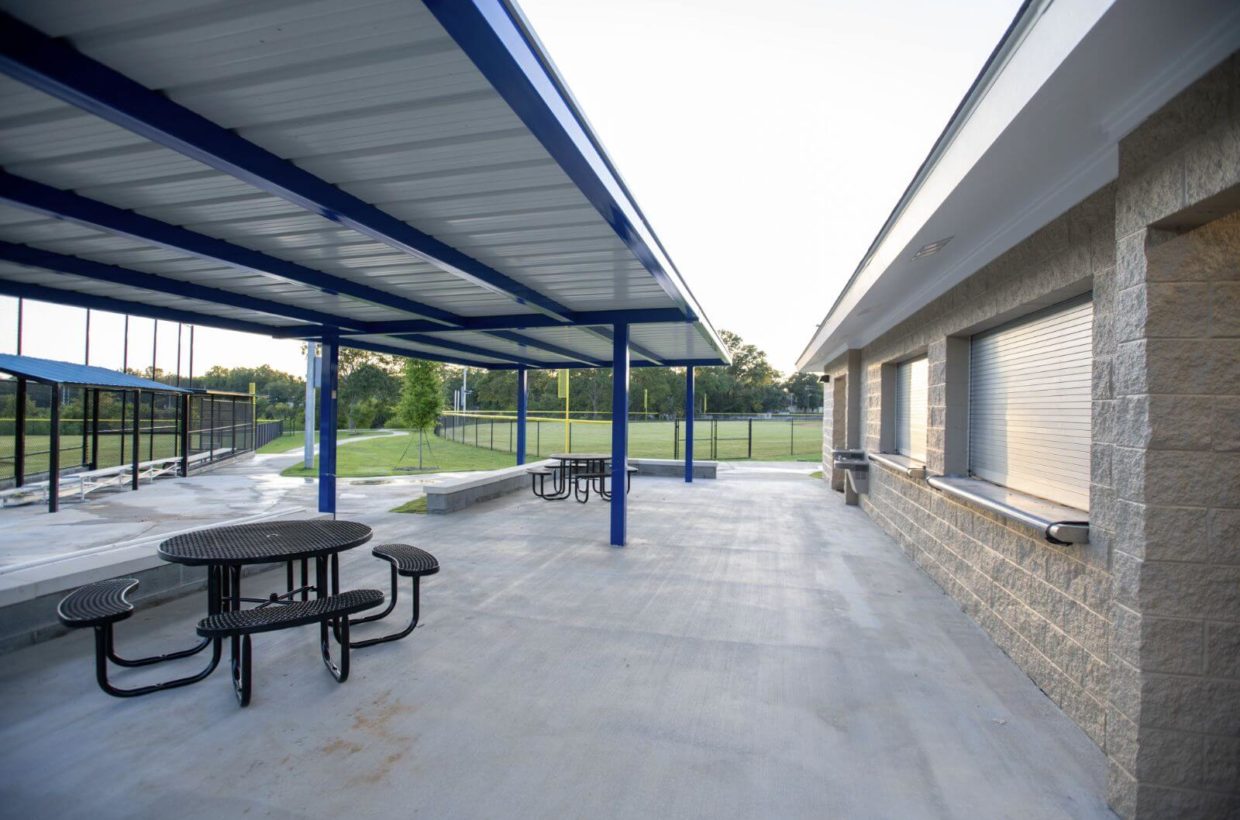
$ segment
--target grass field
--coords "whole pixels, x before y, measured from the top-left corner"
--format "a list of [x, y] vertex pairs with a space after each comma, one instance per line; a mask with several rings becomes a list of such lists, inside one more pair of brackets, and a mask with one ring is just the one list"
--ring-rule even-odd
[[[337, 477], [355, 477], [409, 474], [417, 472], [418, 456], [417, 437], [408, 433], [361, 441], [337, 448]], [[486, 470], [515, 465], [515, 455], [488, 450], [432, 437], [429, 450], [424, 450], [423, 459], [428, 472]], [[284, 470], [281, 475], [296, 477], [317, 477], [318, 461], [316, 456], [312, 470], [307, 470], [300, 462]]]
[[[431, 439], [431, 453], [423, 455], [427, 471], [462, 471], [494, 469], [515, 465], [515, 423], [507, 419], [471, 418], [469, 423]], [[354, 443], [338, 449], [338, 477], [358, 477], [408, 474], [417, 470], [417, 438], [406, 433]], [[801, 460], [818, 462], [821, 457], [821, 426], [817, 420], [753, 422], [752, 458], [756, 460]], [[728, 421], [715, 424], [714, 455], [712, 449], [710, 421], [698, 423], [695, 458], [744, 459], [750, 453], [749, 422]], [[673, 458], [675, 426], [672, 422], [632, 422], [629, 453], [632, 457]], [[563, 422], [530, 422], [527, 429], [528, 459], [533, 460], [564, 449]], [[610, 452], [610, 424], [590, 424], [573, 421], [571, 450], [575, 452]], [[284, 476], [311, 477], [317, 475], [317, 457], [311, 471], [298, 464], [283, 470]], [[295, 449], [301, 440], [279, 446], [280, 438], [263, 450]]]
[[[280, 453], [301, 449], [304, 442], [304, 431], [299, 430], [294, 432], [287, 432], [264, 445], [256, 451], [261, 454]], [[337, 438], [344, 438], [372, 434], [376, 431], [364, 430], [350, 431], [340, 430]], [[317, 445], [320, 436], [315, 432], [314, 439]]]
[[[26, 441], [25, 475], [45, 474], [48, 469], [48, 449], [50, 445], [50, 437], [45, 435], [26, 435]], [[155, 433], [152, 451], [152, 437], [144, 432], [140, 437], [140, 461], [176, 455], [177, 446], [176, 435], [172, 433]], [[101, 435], [99, 445], [98, 468], [117, 466], [122, 463], [121, 455], [122, 435]], [[84, 464], [81, 436], [62, 436], [60, 462], [62, 469]], [[14, 435], [0, 436], [0, 478], [12, 478], [14, 469]], [[132, 461], [132, 436], [124, 436], [125, 464]], [[90, 459], [89, 442], [85, 461]]]
[[[695, 426], [695, 459], [803, 460], [817, 462], [821, 459], [822, 436], [820, 419], [735, 420], [699, 420]], [[515, 445], [515, 420], [478, 415], [457, 418], [455, 428], [450, 426], [440, 434], [452, 440], [486, 449], [513, 452]], [[664, 458], [683, 457], [684, 425], [668, 421], [630, 422], [630, 457]], [[565, 450], [564, 422], [559, 421], [532, 421], [527, 423], [527, 453], [533, 458]], [[609, 452], [611, 448], [611, 424], [606, 422], [571, 421], [571, 452]], [[681, 440], [677, 448], [675, 441], [678, 433]]]

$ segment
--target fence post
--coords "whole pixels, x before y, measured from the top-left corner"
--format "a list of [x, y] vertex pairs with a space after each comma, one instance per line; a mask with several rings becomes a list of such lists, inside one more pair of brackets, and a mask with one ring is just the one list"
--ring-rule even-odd
[[674, 418], [674, 432], [673, 436], [674, 442], [674, 454], [673, 456], [674, 460], [679, 460], [679, 443], [680, 439], [679, 432], [680, 422], [679, 418]]
[[22, 487], [24, 482], [26, 409], [27, 395], [27, 380], [23, 377], [18, 377], [16, 388], [15, 425], [14, 458], [15, 487]]
[[81, 432], [82, 438], [82, 449], [81, 462], [84, 466], [88, 464], [88, 450], [89, 438], [86, 424], [87, 412], [87, 402], [89, 390], [83, 386], [82, 391], [82, 401], [81, 422], [82, 428]]
[[752, 460], [753, 438], [753, 420], [751, 417], [748, 421], [748, 437], [747, 458]]
[[190, 434], [191, 395], [187, 392], [181, 396], [181, 412], [182, 416], [180, 433], [181, 451], [181, 477], [187, 477], [189, 466]]
[[790, 417], [790, 456], [795, 454], [795, 420]]
[[489, 449], [493, 451], [494, 449], [494, 419], [490, 419], [490, 440]]
[[60, 383], [55, 383], [51, 385], [50, 436], [48, 483], [48, 513], [54, 513], [58, 511], [59, 499], [60, 446], [60, 405], [62, 388]]
[[134, 390], [134, 424], [132, 434], [132, 465], [131, 486], [134, 491], [138, 490], [139, 484], [140, 440], [140, 422], [141, 390]]
[[150, 400], [151, 408], [151, 412], [149, 428], [148, 451], [148, 460], [153, 460], [154, 445], [156, 425], [155, 426], [156, 404], [156, 396], [152, 390]]

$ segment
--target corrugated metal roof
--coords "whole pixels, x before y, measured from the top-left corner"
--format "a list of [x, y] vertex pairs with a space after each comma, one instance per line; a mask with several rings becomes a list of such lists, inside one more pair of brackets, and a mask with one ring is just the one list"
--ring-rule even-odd
[[[413, 350], [408, 341], [384, 333], [383, 323], [431, 318], [444, 350], [477, 364], [480, 348], [536, 366], [564, 357], [490, 330], [473, 331], [468, 319], [552, 313], [566, 319], [554, 344], [608, 362], [612, 351], [593, 331], [572, 329], [574, 313], [678, 309], [693, 340], [674, 332], [647, 333], [645, 345], [659, 358], [726, 358], [723, 348], [519, 16], [498, 0], [430, 6], [407, 0], [315, 0], [291, 4], [170, 0], [140, 4], [100, 4], [75, 0], [5, 0], [5, 11], [36, 30], [15, 33], [21, 23], [6, 22], [0, 82], [0, 164], [10, 176], [0, 181], [0, 240], [113, 266], [124, 272], [103, 283], [49, 256], [36, 268], [0, 251], [0, 292], [18, 295], [34, 284], [71, 303], [105, 309], [129, 301], [196, 324], [225, 318], [239, 329], [320, 324], [303, 318], [310, 310], [360, 324], [369, 342]], [[346, 213], [308, 207], [304, 198], [140, 120], [168, 100], [207, 120], [189, 139], [237, 141], [271, 169], [311, 175], [364, 210], [370, 206], [471, 260], [465, 267], [418, 251]], [[158, 294], [151, 276], [211, 287], [249, 300], [221, 307], [221, 299], [185, 298], [173, 286]], [[145, 86], [119, 95], [133, 111], [99, 102], [128, 80]], [[39, 187], [71, 195], [71, 220], [61, 199], [49, 206]], [[301, 314], [263, 310], [256, 300], [300, 309]], [[500, 284], [474, 276], [473, 263], [500, 276]], [[186, 229], [171, 236], [150, 224]], [[146, 219], [128, 227], [130, 213]]]
[[0, 354], [0, 372], [23, 377], [46, 383], [57, 383], [78, 386], [100, 387], [120, 389], [180, 393], [187, 393], [191, 391], [100, 367], [10, 354]]

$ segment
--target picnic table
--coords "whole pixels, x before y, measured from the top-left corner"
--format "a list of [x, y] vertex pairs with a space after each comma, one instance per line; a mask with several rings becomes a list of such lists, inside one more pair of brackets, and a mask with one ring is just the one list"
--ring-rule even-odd
[[[252, 683], [251, 635], [309, 624], [319, 624], [322, 659], [335, 679], [342, 682], [349, 676], [349, 650], [401, 639], [411, 633], [419, 621], [419, 579], [439, 572], [438, 560], [425, 550], [406, 544], [386, 544], [375, 547], [371, 554], [390, 563], [392, 589], [388, 607], [379, 613], [352, 620], [349, 616], [383, 604], [384, 592], [372, 588], [340, 592], [339, 554], [371, 540], [372, 528], [356, 522], [329, 520], [263, 522], [206, 529], [174, 536], [161, 543], [157, 552], [164, 561], [207, 568], [207, 615], [196, 625], [200, 643], [170, 654], [127, 660], [115, 652], [113, 625], [131, 616], [135, 608], [126, 597], [140, 584], [136, 578], [121, 578], [92, 582], [70, 593], [58, 604], [58, 617], [68, 628], [92, 627], [96, 637], [96, 679], [103, 691], [118, 697], [131, 697], [196, 683], [208, 677], [221, 661], [223, 638], [230, 638], [233, 688], [242, 707], [249, 703]], [[118, 688], [108, 681], [108, 662], [125, 667], [140, 667], [193, 655], [212, 646], [211, 658], [204, 669], [190, 676], [132, 688]], [[350, 626], [382, 620], [393, 611], [397, 598], [397, 578], [412, 578], [412, 608], [410, 624], [395, 633], [359, 641], [350, 641]], [[242, 596], [242, 570], [246, 565], [286, 564], [286, 589], [259, 597]], [[333, 661], [329, 646], [332, 636], [340, 646], [339, 663]], [[300, 586], [295, 581], [295, 564], [301, 567]], [[308, 578], [311, 558], [315, 565], [313, 582]], [[243, 602], [258, 605], [243, 609]]]
[[[610, 498], [610, 492], [606, 486], [606, 481], [611, 475], [612, 455], [605, 453], [553, 453], [547, 457], [559, 463], [551, 468], [536, 468], [529, 471], [532, 477], [532, 491], [544, 500], [564, 500], [572, 496], [582, 503], [586, 503], [592, 490], [605, 500]], [[626, 468], [626, 482], [636, 468]], [[551, 478], [552, 486], [549, 492], [546, 487], [546, 478]]]
[[[261, 522], [213, 528], [180, 534], [162, 542], [157, 551], [165, 561], [208, 568], [208, 629], [198, 628], [204, 642], [214, 642], [217, 661], [222, 637], [230, 638], [233, 685], [243, 706], [250, 699], [250, 631], [265, 631], [317, 621], [324, 612], [306, 604], [312, 591], [321, 600], [340, 596], [339, 553], [370, 541], [372, 528], [357, 522], [333, 520], [302, 520]], [[286, 590], [269, 593], [263, 598], [246, 597], [240, 592], [243, 566], [284, 562], [286, 569]], [[339, 681], [347, 677], [347, 653], [339, 666], [332, 661], [327, 640], [327, 622], [323, 619], [321, 647], [324, 663]], [[298, 608], [243, 615], [242, 603], [258, 603], [258, 609], [291, 604], [299, 595], [303, 604]], [[338, 618], [332, 624], [338, 637], [343, 632], [343, 652], [348, 653], [347, 616], [342, 629]], [[308, 580], [308, 563], [315, 560], [314, 582]], [[295, 562], [300, 564], [300, 586], [295, 586]], [[352, 599], [339, 602], [348, 606]]]

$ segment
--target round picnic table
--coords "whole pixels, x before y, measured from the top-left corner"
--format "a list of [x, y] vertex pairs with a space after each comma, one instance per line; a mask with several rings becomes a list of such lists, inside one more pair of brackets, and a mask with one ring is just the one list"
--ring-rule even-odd
[[162, 542], [158, 549], [159, 557], [171, 562], [189, 565], [227, 566], [279, 562], [328, 556], [359, 546], [370, 540], [373, 532], [369, 526], [356, 522], [332, 520], [300, 520], [296, 521], [271, 521], [204, 529], [175, 536]]
[[[173, 536], [160, 544], [158, 554], [163, 560], [184, 565], [208, 567], [207, 616], [240, 609], [243, 602], [264, 606], [291, 602], [298, 594], [304, 602], [312, 591], [320, 598], [339, 593], [339, 553], [366, 543], [372, 536], [371, 527], [357, 522], [330, 520], [300, 520], [296, 521], [271, 521], [204, 529]], [[272, 592], [262, 598], [247, 598], [241, 596], [241, 570], [244, 565], [285, 563], [287, 588], [283, 593]], [[197, 651], [214, 642], [215, 663], [219, 658], [219, 638], [205, 638], [191, 653]], [[240, 637], [233, 636], [231, 640], [234, 675], [236, 679]], [[294, 585], [294, 562], [301, 562], [301, 585]], [[313, 558], [315, 562], [315, 578], [312, 584], [308, 581], [308, 562]]]
[[[208, 594], [218, 605], [238, 610], [242, 601], [260, 603], [290, 600], [297, 593], [306, 601], [311, 590], [320, 598], [339, 591], [338, 557], [340, 552], [365, 544], [372, 536], [372, 528], [361, 523], [335, 520], [300, 520], [296, 521], [271, 521], [204, 529], [178, 535], [163, 541], [158, 548], [159, 557], [169, 562], [208, 567]], [[262, 599], [242, 599], [240, 595], [241, 568], [247, 564], [286, 563], [287, 591], [281, 595], [273, 593]], [[314, 585], [308, 583], [308, 560], [315, 559], [316, 576]], [[294, 587], [294, 561], [301, 563], [301, 587]]]

